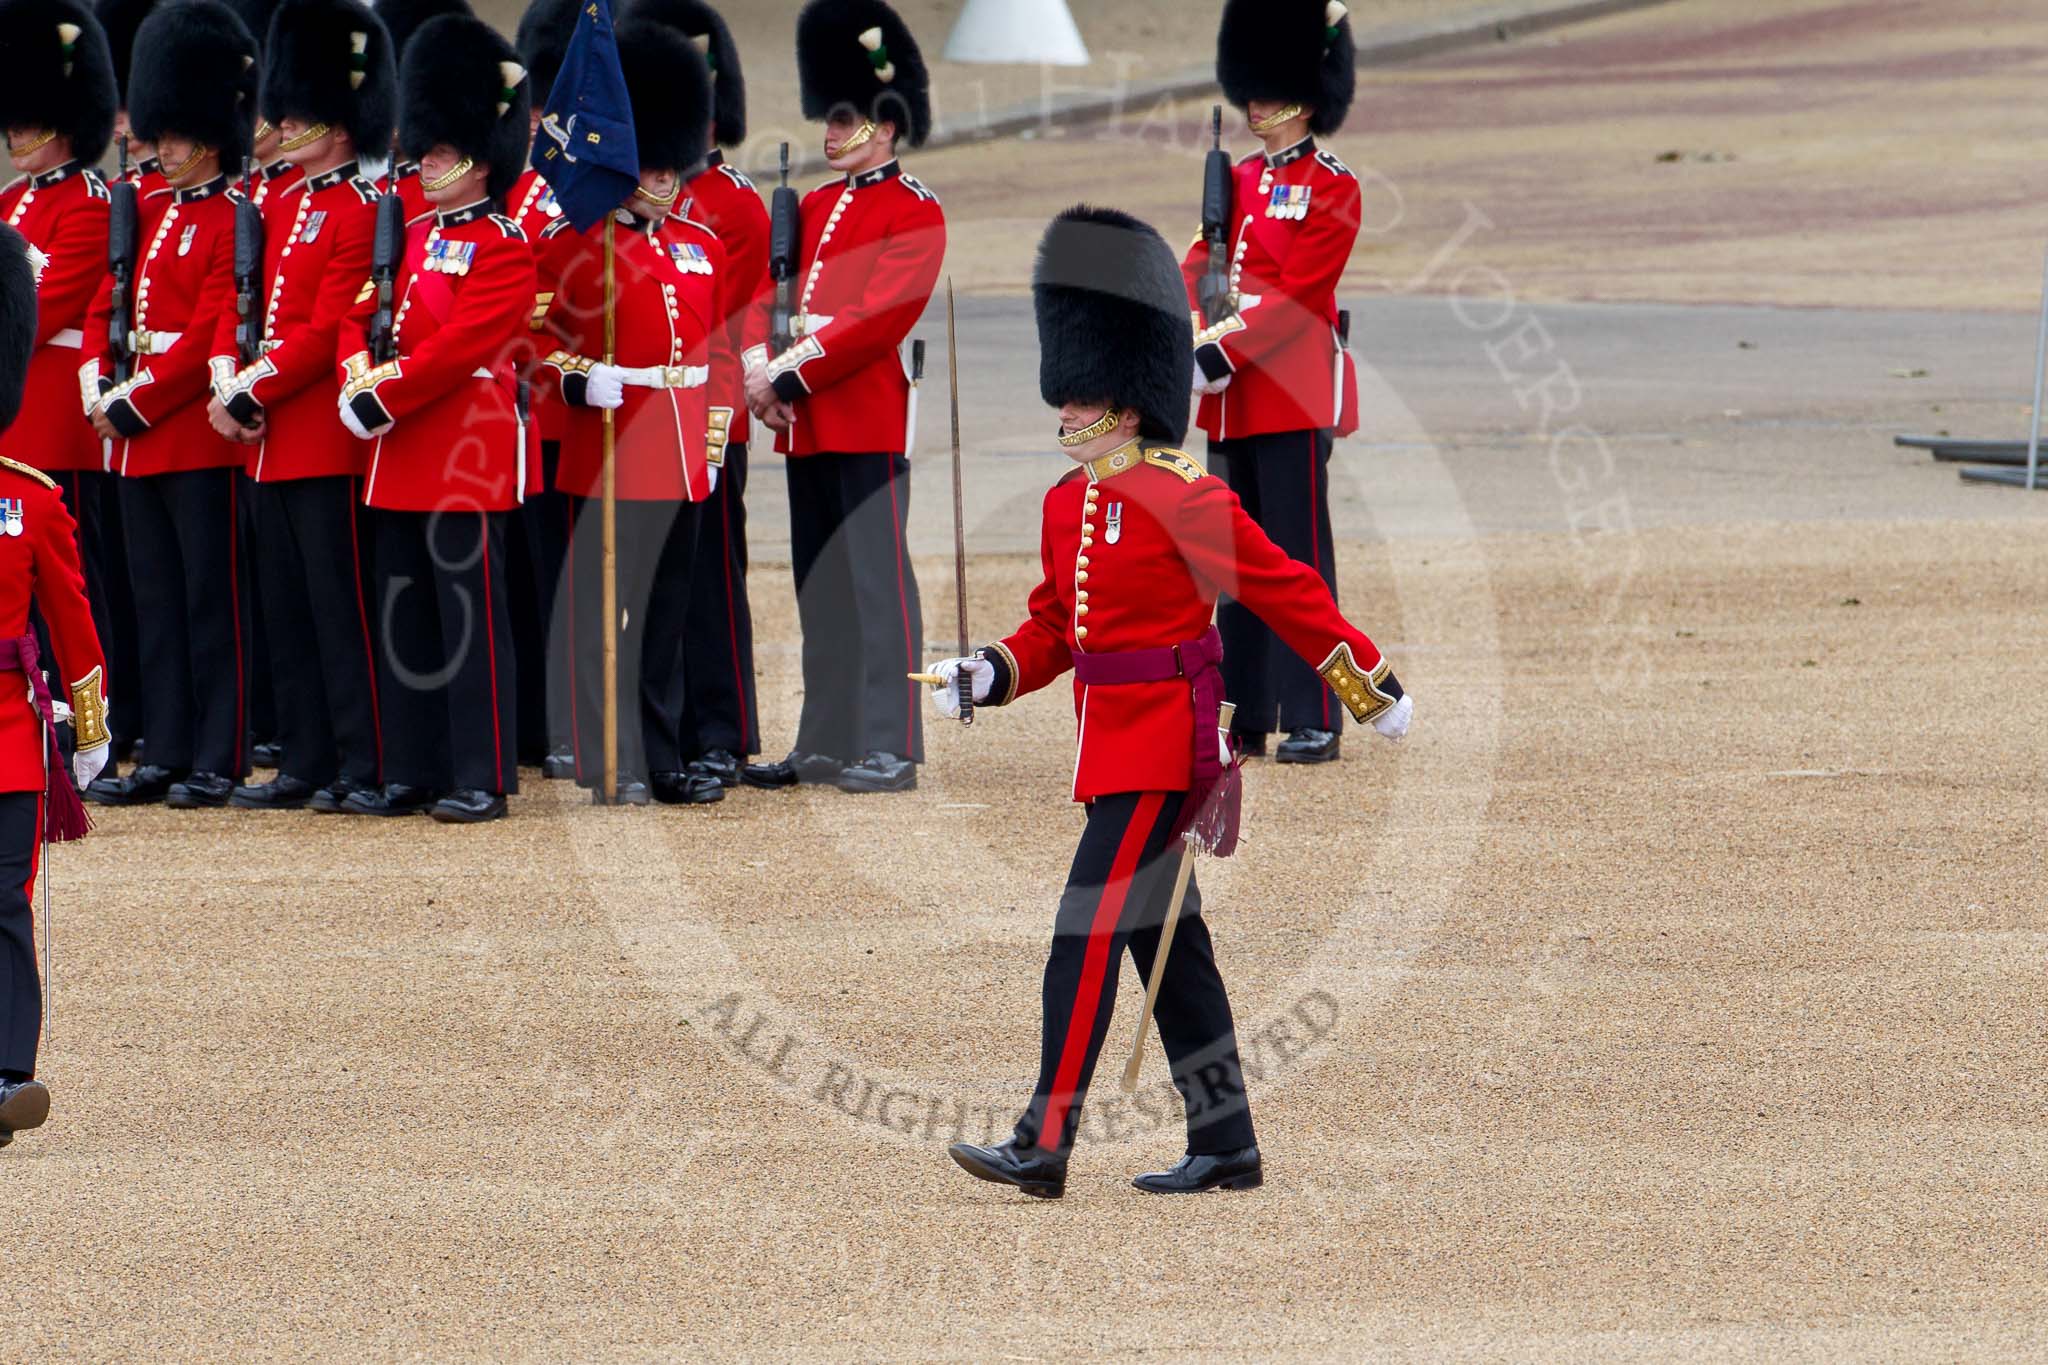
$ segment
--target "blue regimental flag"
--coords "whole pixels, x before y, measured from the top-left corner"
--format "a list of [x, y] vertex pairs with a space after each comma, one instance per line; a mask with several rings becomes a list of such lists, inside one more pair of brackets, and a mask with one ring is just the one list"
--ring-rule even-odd
[[637, 142], [608, 0], [584, 0], [558, 77], [546, 101], [538, 135], [534, 141], [531, 164], [548, 183], [562, 211], [579, 233], [591, 227], [628, 198], [639, 181]]

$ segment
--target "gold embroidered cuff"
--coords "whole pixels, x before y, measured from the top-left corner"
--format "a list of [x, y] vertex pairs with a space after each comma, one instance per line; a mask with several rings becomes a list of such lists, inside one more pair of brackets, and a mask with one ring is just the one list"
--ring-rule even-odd
[[76, 749], [87, 751], [106, 745], [110, 740], [107, 718], [107, 704], [103, 694], [101, 668], [97, 667], [70, 688]]
[[566, 377], [570, 375], [588, 375], [595, 363], [592, 359], [561, 350], [557, 350], [550, 353], [542, 363], [556, 369]]
[[1005, 696], [994, 704], [1001, 706], [1009, 704], [1015, 700], [1020, 682], [1020, 671], [1013, 653], [1000, 641], [990, 642], [983, 652], [992, 650], [1001, 655], [1008, 671], [1008, 685]]
[[1340, 642], [1316, 670], [1360, 723], [1369, 723], [1397, 702], [1399, 695], [1383, 689], [1392, 672], [1390, 662], [1383, 658], [1370, 674], [1358, 668], [1348, 642]]
[[751, 370], [757, 368], [766, 368], [769, 359], [768, 348], [764, 345], [755, 345], [746, 348], [741, 354], [740, 360], [744, 370]]
[[1213, 342], [1220, 342], [1223, 337], [1233, 333], [1246, 330], [1248, 325], [1237, 308], [1236, 296], [1232, 297], [1232, 309], [1227, 315], [1212, 325], [1201, 328], [1196, 332], [1193, 344], [1197, 347]]
[[347, 403], [366, 391], [374, 393], [379, 384], [400, 375], [400, 363], [395, 359], [376, 366], [369, 365], [368, 352], [360, 352], [344, 361], [345, 377], [341, 393], [342, 400]]
[[767, 374], [771, 381], [783, 374], [799, 370], [802, 365], [824, 355], [824, 348], [814, 337], [807, 335], [787, 351], [769, 361], [767, 365]]
[[715, 405], [708, 410], [706, 449], [707, 464], [713, 467], [722, 467], [730, 437], [730, 426], [733, 415], [733, 408]]

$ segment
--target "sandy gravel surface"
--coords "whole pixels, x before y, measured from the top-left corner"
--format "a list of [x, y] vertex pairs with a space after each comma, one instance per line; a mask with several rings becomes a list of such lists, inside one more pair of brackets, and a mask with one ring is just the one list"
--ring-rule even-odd
[[[60, 956], [53, 1125], [6, 1152], [18, 1286], [4, 1314], [15, 1342], [85, 1353], [668, 1354], [694, 1346], [755, 1355], [1029, 1358], [1093, 1349], [1289, 1358], [1381, 1347], [1492, 1357], [2042, 1346], [2039, 852], [2044, 713], [2027, 664], [2045, 645], [2028, 587], [2048, 566], [2024, 529], [1899, 523], [1353, 547], [1344, 592], [1398, 655], [1424, 720], [1406, 748], [1354, 744], [1336, 769], [1252, 774], [1250, 847], [1205, 877], [1224, 963], [1267, 1076], [1256, 1088], [1274, 1178], [1259, 1195], [1159, 1204], [1122, 1181], [1176, 1153], [1176, 1134], [1128, 1105], [1101, 1105], [1064, 1205], [1031, 1206], [960, 1177], [938, 1147], [1007, 1116], [1028, 1080], [1042, 932], [1077, 818], [1059, 799], [1072, 732], [1058, 697], [936, 733], [925, 786], [901, 800], [746, 793], [709, 812], [594, 813], [549, 784], [502, 826], [471, 832], [283, 817], [110, 813], [98, 838], [56, 860]], [[793, 723], [791, 611], [772, 572], [760, 583], [770, 735]], [[1028, 586], [1025, 560], [978, 563], [977, 614], [996, 620]]]
[[[2037, 7], [2000, 0], [1791, 0], [1765, 7], [1743, 0], [1691, 0], [1367, 75], [1345, 131], [1329, 142], [1366, 183], [1366, 231], [1351, 271], [1357, 286], [1408, 294], [1476, 287], [1441, 265], [1446, 247], [1476, 235], [1503, 245], [1498, 265], [1528, 296], [1552, 299], [1772, 302], [1799, 305], [2032, 309], [2041, 297], [2043, 176], [2038, 153], [2048, 122], [2038, 91], [2048, 74], [2048, 23]], [[945, 199], [959, 250], [953, 269], [982, 289], [1022, 289], [1030, 266], [1011, 239], [1048, 204], [1100, 196], [1148, 217], [1179, 244], [1196, 230], [1207, 101], [1135, 109], [1116, 124], [1064, 130], [997, 161], [972, 148], [924, 156], [918, 171]], [[1240, 154], [1257, 146], [1240, 128], [1231, 141]]]

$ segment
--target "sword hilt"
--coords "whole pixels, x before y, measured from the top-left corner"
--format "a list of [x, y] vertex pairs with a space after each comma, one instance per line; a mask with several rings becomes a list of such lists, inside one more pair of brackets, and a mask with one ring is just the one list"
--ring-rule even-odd
[[973, 680], [971, 668], [962, 666], [956, 673], [954, 681], [960, 719], [963, 725], [972, 725], [974, 718]]

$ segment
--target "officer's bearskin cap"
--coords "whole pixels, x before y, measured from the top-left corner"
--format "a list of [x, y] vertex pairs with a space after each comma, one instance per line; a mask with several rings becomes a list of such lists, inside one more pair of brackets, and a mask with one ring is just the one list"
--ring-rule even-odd
[[141, 24], [155, 8], [157, 0], [95, 0], [94, 12], [104, 33], [112, 63], [119, 107], [126, 108], [135, 37]]
[[538, 107], [546, 104], [562, 66], [581, 11], [582, 0], [531, 0], [518, 22], [514, 40], [519, 59], [528, 69], [533, 101]]
[[1255, 99], [1304, 104], [1313, 110], [1309, 128], [1317, 135], [1330, 134], [1342, 126], [1353, 99], [1356, 85], [1356, 53], [1347, 8], [1336, 0], [1227, 0], [1218, 36], [1217, 77], [1228, 100], [1241, 109]]
[[1172, 250], [1152, 227], [1120, 211], [1080, 205], [1063, 212], [1050, 225], [1039, 247], [1032, 287], [1041, 354], [1041, 397], [1049, 405], [1107, 400], [1115, 407], [1135, 408], [1141, 415], [1141, 434], [1147, 439], [1177, 445], [1186, 437], [1193, 376], [1193, 331], [1183, 276]]
[[18, 231], [0, 224], [0, 431], [7, 429], [18, 415], [22, 402], [37, 323], [37, 277], [41, 270], [31, 259], [32, 248]]
[[626, 19], [660, 23], [683, 33], [702, 53], [712, 79], [715, 137], [719, 146], [739, 147], [746, 139], [746, 90], [739, 54], [727, 24], [717, 10], [700, 0], [633, 0], [626, 11]]
[[382, 23], [362, 0], [282, 0], [272, 21], [261, 84], [261, 111], [273, 124], [289, 117], [346, 128], [359, 155], [381, 159], [389, 147], [395, 122], [397, 78], [391, 40]]
[[896, 123], [901, 145], [920, 146], [931, 130], [929, 74], [914, 38], [900, 17], [882, 0], [811, 0], [797, 19], [797, 52], [803, 115], [810, 120], [827, 120], [837, 108], [850, 108], [862, 117]]
[[0, 0], [0, 50], [8, 53], [8, 71], [0, 86], [0, 127], [46, 127], [69, 139], [74, 157], [86, 166], [100, 161], [111, 138], [118, 97], [111, 56], [103, 30], [90, 11], [76, 0]]
[[138, 30], [129, 89], [129, 117], [136, 136], [154, 144], [166, 133], [176, 133], [219, 151], [223, 169], [234, 174], [249, 155], [256, 109], [257, 45], [244, 23], [230, 9], [212, 0], [172, 0], [153, 11]]
[[525, 168], [530, 137], [530, 83], [512, 45], [486, 22], [466, 15], [442, 15], [423, 24], [404, 53], [399, 74], [399, 142], [404, 155], [415, 162], [440, 143], [489, 166], [487, 192], [492, 199], [503, 199]]
[[684, 171], [705, 159], [712, 127], [712, 78], [696, 46], [677, 30], [636, 15], [623, 22], [618, 29], [618, 50], [631, 108], [641, 168]]
[[375, 0], [374, 9], [389, 34], [394, 60], [401, 64], [414, 34], [430, 20], [449, 14], [469, 16], [473, 13], [467, 0]]

